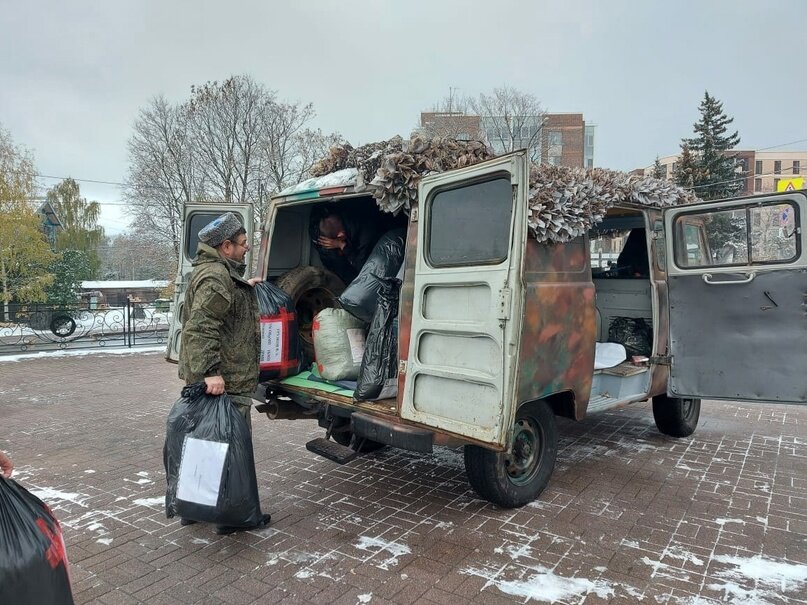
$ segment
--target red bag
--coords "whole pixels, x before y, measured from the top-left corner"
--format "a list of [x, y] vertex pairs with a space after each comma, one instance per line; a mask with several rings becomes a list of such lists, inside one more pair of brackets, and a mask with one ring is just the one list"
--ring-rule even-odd
[[293, 300], [283, 290], [268, 282], [260, 282], [255, 286], [258, 299], [260, 314], [261, 353], [259, 367], [259, 380], [263, 381], [282, 378], [299, 373], [302, 364], [298, 328]]
[[13, 480], [0, 476], [0, 603], [11, 605], [73, 605], [66, 553], [60, 525], [47, 505]]

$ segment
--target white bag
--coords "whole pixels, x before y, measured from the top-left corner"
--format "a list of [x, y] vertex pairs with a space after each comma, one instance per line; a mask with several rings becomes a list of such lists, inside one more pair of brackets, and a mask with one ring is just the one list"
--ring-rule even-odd
[[313, 338], [317, 367], [322, 378], [333, 381], [344, 380], [357, 380], [365, 348], [365, 324], [346, 311], [341, 309], [328, 308], [323, 310], [315, 317], [313, 327]]

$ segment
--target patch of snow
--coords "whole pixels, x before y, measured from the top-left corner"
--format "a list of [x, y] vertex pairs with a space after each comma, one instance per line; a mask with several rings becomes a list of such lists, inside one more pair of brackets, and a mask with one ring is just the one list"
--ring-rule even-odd
[[603, 599], [614, 595], [614, 590], [608, 583], [580, 578], [568, 578], [556, 575], [546, 567], [530, 567], [529, 570], [536, 572], [523, 579], [515, 580], [507, 580], [499, 578], [499, 572], [495, 571], [475, 568], [466, 568], [460, 572], [464, 574], [476, 576], [487, 580], [487, 585], [493, 585], [505, 594], [517, 597], [552, 603], [574, 596], [582, 596], [593, 592], [599, 597]]
[[72, 350], [68, 349], [56, 351], [44, 351], [36, 353], [32, 353], [15, 355], [6, 355], [0, 356], [0, 362], [16, 362], [26, 360], [41, 358], [67, 357], [93, 355], [130, 355], [146, 353], [165, 353], [165, 345], [160, 346], [140, 347], [129, 349], [130, 348], [112, 349], [99, 348], [93, 349], [78, 349]]
[[698, 566], [704, 566], [704, 561], [692, 553], [691, 553], [680, 547], [673, 547], [665, 552], [665, 555], [671, 558], [679, 559], [684, 561], [688, 561]]
[[515, 546], [511, 545], [507, 547], [507, 552], [511, 558], [511, 559], [516, 560], [523, 556], [528, 557], [531, 555], [532, 549], [527, 545], [523, 545]]
[[348, 168], [318, 177], [313, 177], [281, 191], [278, 195], [285, 196], [310, 191], [314, 191], [325, 188], [355, 185], [357, 180], [358, 172], [357, 168]]
[[201, 538], [195, 538], [193, 539], [192, 539], [191, 543], [196, 544], [203, 544], [207, 545], [211, 543], [209, 540]]
[[372, 593], [368, 593], [364, 594], [358, 595], [358, 603], [365, 604], [370, 603], [370, 602], [372, 598]]
[[143, 485], [153, 483], [153, 481], [149, 479], [145, 478], [141, 478], [137, 480], [132, 480], [124, 477], [124, 481], [137, 484], [139, 485]]
[[622, 539], [620, 546], [625, 546], [629, 548], [632, 548], [639, 549], [640, 547], [639, 543], [635, 541], [631, 540], [626, 540]]
[[74, 503], [85, 508], [88, 507], [83, 503], [90, 497], [84, 494], [69, 492], [65, 492], [48, 487], [43, 488], [35, 488], [28, 490], [35, 496], [45, 501], [62, 501]]
[[[779, 561], [761, 556], [745, 557], [723, 555], [713, 557], [713, 561], [734, 565], [733, 569], [717, 571], [716, 576], [730, 580], [723, 585], [711, 588], [724, 591], [727, 595], [731, 594], [745, 599], [747, 595], [762, 599], [768, 598], [772, 599], [781, 597], [782, 593], [797, 592], [803, 595], [807, 585], [807, 565]], [[735, 582], [740, 582], [744, 579], [750, 579], [755, 583], [756, 589], [748, 591], [738, 586]]]
[[145, 471], [141, 471], [136, 473], [136, 475], [140, 477], [148, 477], [149, 475], [149, 473]]
[[103, 544], [108, 546], [108, 545], [112, 543], [113, 539], [111, 538], [100, 538], [95, 541], [98, 543]]
[[607, 568], [603, 566], [597, 566], [592, 569], [601, 573], [605, 573], [607, 570]]
[[296, 578], [303, 579], [307, 579], [312, 577], [316, 574], [311, 570], [306, 568], [297, 572], [295, 575]]
[[133, 503], [136, 505], [148, 507], [161, 506], [165, 504], [165, 497], [154, 497], [152, 498], [141, 498], [133, 500]]
[[743, 525], [747, 524], [744, 520], [740, 519], [720, 518], [715, 519], [715, 523], [722, 526], [731, 523], [737, 523]]
[[404, 555], [411, 553], [411, 549], [405, 545], [387, 541], [380, 538], [376, 538], [360, 536], [358, 543], [354, 545], [357, 549], [368, 551], [374, 551], [374, 555], [385, 551], [392, 555], [377, 566], [382, 569], [388, 570], [391, 565], [393, 566], [398, 564], [398, 558]]
[[408, 579], [409, 576], [407, 574], [403, 573], [400, 576], [402, 580], [404, 580]]
[[96, 471], [92, 469], [88, 469], [83, 471], [87, 474], [92, 474], [96, 473]]

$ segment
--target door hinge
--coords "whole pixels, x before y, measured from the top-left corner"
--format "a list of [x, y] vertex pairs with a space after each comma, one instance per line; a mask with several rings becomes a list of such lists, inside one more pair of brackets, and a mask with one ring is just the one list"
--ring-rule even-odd
[[511, 310], [511, 306], [512, 292], [510, 288], [506, 287], [499, 291], [498, 304], [498, 310], [497, 319], [503, 320], [507, 320], [510, 318]]
[[661, 355], [659, 356], [651, 356], [648, 361], [650, 365], [661, 365], [672, 366], [672, 356], [668, 355]]
[[406, 374], [407, 368], [407, 361], [405, 360], [400, 360], [399, 362], [399, 366], [398, 370], [399, 374], [404, 375]]
[[410, 210], [410, 221], [414, 223], [418, 221], [419, 214], [418, 209], [419, 208], [415, 207]]

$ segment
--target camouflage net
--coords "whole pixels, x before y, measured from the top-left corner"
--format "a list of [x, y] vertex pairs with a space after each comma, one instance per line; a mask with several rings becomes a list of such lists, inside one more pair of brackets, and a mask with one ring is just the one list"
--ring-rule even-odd
[[[608, 208], [626, 202], [648, 206], [663, 207], [696, 202], [695, 195], [668, 181], [603, 169], [588, 169], [533, 164], [530, 170], [528, 224], [531, 235], [541, 242], [550, 241], [565, 242], [584, 234], [594, 225], [602, 221]], [[496, 157], [483, 142], [416, 136], [407, 141], [400, 137], [355, 148], [347, 144], [331, 148], [329, 155], [316, 163], [310, 173], [315, 178], [346, 168], [356, 168], [358, 172], [356, 190], [370, 190], [382, 211], [396, 214], [402, 210], [407, 212], [417, 201], [418, 184], [423, 176], [472, 165]]]

